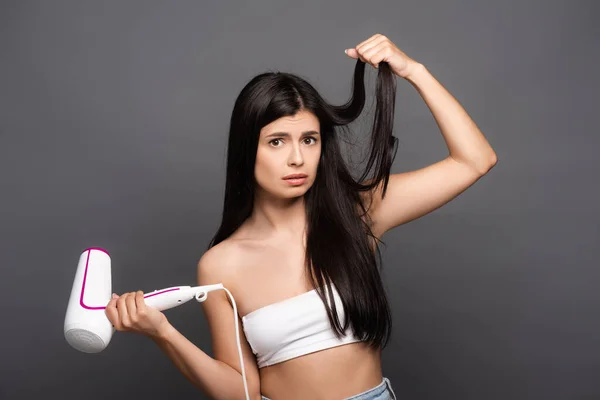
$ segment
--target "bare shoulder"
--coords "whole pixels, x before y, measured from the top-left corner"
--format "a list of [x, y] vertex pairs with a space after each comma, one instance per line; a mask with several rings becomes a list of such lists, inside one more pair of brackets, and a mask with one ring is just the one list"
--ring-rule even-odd
[[235, 274], [235, 269], [240, 263], [243, 258], [239, 246], [235, 241], [227, 239], [207, 250], [202, 256], [198, 262], [197, 269], [198, 285], [205, 285], [219, 283], [223, 283], [223, 281], [229, 281]]

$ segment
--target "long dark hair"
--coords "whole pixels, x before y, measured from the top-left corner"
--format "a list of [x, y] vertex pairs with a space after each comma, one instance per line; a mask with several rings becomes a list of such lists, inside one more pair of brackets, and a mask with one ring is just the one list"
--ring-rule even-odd
[[[235, 103], [230, 122], [224, 204], [221, 225], [209, 244], [209, 248], [228, 238], [250, 216], [253, 209], [255, 181], [254, 168], [260, 131], [264, 126], [281, 117], [294, 115], [301, 110], [311, 111], [319, 119], [322, 143], [321, 154], [314, 183], [305, 195], [307, 221], [306, 268], [312, 284], [326, 307], [331, 325], [336, 336], [341, 338], [350, 324], [356, 336], [373, 347], [385, 348], [391, 335], [392, 321], [390, 309], [382, 282], [378, 264], [381, 260], [378, 238], [373, 235], [368, 214], [370, 193], [379, 185], [385, 195], [392, 163], [395, 157], [397, 140], [392, 134], [396, 87], [395, 76], [386, 62], [379, 63], [376, 87], [376, 106], [367, 161], [359, 178], [354, 178], [342, 155], [338, 137], [348, 131], [346, 126], [358, 118], [365, 104], [365, 63], [357, 59], [353, 79], [352, 96], [346, 104], [339, 106], [329, 105], [307, 81], [293, 74], [278, 72], [263, 73], [250, 80], [240, 93]], [[345, 310], [345, 325], [341, 326], [331, 289], [331, 283], [337, 288]], [[326, 285], [330, 298], [324, 291]]]

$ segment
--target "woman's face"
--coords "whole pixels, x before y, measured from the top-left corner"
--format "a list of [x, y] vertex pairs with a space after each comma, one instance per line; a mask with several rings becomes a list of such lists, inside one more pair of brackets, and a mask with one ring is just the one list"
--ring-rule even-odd
[[262, 128], [260, 133], [255, 166], [255, 178], [258, 185], [257, 190], [261, 190], [276, 198], [292, 198], [304, 195], [314, 182], [316, 175], [321, 152], [320, 124], [316, 116], [310, 112], [302, 110], [293, 116], [287, 116], [276, 120]]

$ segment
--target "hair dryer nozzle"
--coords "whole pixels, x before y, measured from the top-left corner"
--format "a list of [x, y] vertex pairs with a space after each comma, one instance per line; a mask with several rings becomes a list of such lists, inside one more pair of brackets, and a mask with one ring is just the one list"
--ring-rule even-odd
[[108, 345], [115, 330], [106, 316], [105, 311], [106, 306], [110, 300], [112, 292], [111, 277], [111, 260], [108, 252], [99, 248], [88, 248], [81, 254], [77, 268], [67, 308], [64, 325], [64, 334], [68, 343], [77, 350], [88, 353], [96, 353], [101, 351]]

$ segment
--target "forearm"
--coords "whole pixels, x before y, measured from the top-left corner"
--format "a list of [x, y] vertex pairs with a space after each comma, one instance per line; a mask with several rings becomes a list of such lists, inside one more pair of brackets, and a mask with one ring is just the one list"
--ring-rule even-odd
[[152, 337], [152, 339], [191, 383], [192, 383], [211, 399], [245, 399], [245, 392], [241, 374], [227, 364], [213, 358], [205, 353], [169, 324], [159, 337]]
[[469, 165], [481, 173], [486, 173], [496, 162], [496, 154], [478, 127], [459, 103], [435, 78], [422, 64], [417, 64], [406, 78], [417, 90], [430, 110], [440, 130], [448, 148], [451, 157], [458, 161]]

